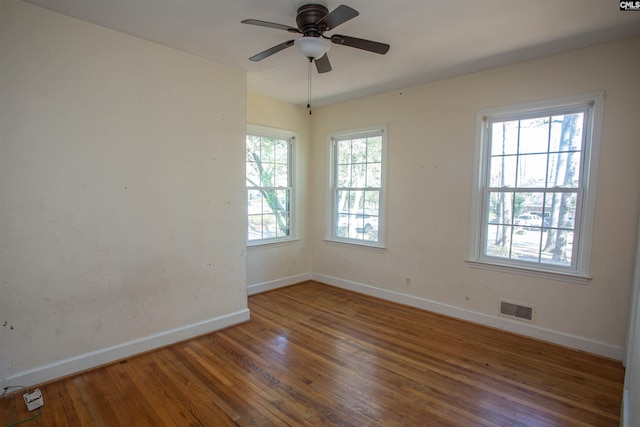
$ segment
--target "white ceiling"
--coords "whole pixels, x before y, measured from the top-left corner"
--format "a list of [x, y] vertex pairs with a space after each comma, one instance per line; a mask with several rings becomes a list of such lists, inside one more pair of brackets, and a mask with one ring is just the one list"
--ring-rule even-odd
[[[317, 106], [503, 65], [615, 39], [640, 34], [640, 12], [620, 11], [618, 0], [343, 0], [345, 4], [359, 11], [359, 16], [341, 25], [326, 35], [341, 34], [383, 42], [392, 46], [385, 56], [334, 44], [328, 54], [334, 71], [320, 75], [313, 71], [313, 103]], [[242, 19], [251, 18], [294, 26], [297, 7], [313, 1], [295, 0], [27, 0], [29, 3], [236, 67], [247, 71], [248, 91], [302, 105], [307, 103], [307, 61], [294, 46], [257, 63], [247, 60], [250, 56], [297, 36], [281, 30], [241, 24]], [[317, 1], [332, 10], [342, 4], [341, 0]]]

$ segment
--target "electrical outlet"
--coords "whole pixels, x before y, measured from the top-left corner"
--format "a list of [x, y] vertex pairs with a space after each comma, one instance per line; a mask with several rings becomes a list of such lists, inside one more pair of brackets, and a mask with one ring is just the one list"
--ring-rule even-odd
[[32, 411], [42, 406], [43, 406], [43, 398], [41, 393], [39, 389], [35, 389], [32, 393], [26, 393], [23, 395], [25, 403], [29, 411]]
[[407, 276], [406, 278], [405, 276], [405, 286], [410, 287], [411, 285], [411, 278]]

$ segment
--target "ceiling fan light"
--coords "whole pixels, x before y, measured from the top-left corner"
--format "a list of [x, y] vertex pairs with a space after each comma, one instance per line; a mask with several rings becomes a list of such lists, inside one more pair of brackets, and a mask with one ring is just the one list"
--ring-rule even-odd
[[314, 59], [314, 60], [320, 58], [328, 51], [330, 47], [330, 43], [326, 40], [322, 38], [318, 37], [301, 37], [295, 40], [295, 44], [303, 55], [307, 58]]

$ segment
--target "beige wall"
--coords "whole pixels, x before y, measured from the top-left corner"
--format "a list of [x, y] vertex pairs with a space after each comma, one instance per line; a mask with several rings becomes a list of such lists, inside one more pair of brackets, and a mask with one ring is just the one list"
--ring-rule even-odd
[[298, 240], [285, 243], [249, 247], [247, 255], [247, 283], [250, 293], [257, 284], [259, 290], [263, 290], [267, 287], [293, 283], [304, 280], [302, 276], [307, 275], [312, 271], [311, 254], [311, 243], [307, 233], [309, 210], [310, 176], [308, 172], [311, 159], [309, 152], [310, 144], [311, 118], [306, 108], [254, 94], [249, 94], [247, 104], [247, 123], [295, 132], [298, 137], [295, 143], [295, 181], [294, 185]]
[[1, 0], [0, 5], [0, 378], [136, 339], [246, 310], [244, 148], [246, 105], [246, 79], [245, 72], [12, 0]]
[[[536, 327], [611, 347], [618, 357], [624, 344], [640, 194], [638, 190], [640, 182], [640, 142], [636, 128], [640, 103], [640, 86], [636, 84], [640, 72], [639, 37], [573, 51], [568, 53], [320, 108], [314, 109], [311, 158], [313, 180], [311, 214], [314, 273], [435, 302], [443, 306], [489, 316], [497, 316], [499, 298], [536, 305]], [[474, 114], [482, 109], [589, 92], [605, 90], [603, 134], [600, 161], [590, 283], [585, 285], [472, 268], [465, 262], [468, 252], [474, 142]], [[333, 131], [378, 124], [388, 124], [388, 177], [386, 234], [387, 250], [371, 251], [324, 241], [326, 224], [328, 153], [327, 133]], [[411, 277], [411, 287], [405, 285], [406, 276]]]

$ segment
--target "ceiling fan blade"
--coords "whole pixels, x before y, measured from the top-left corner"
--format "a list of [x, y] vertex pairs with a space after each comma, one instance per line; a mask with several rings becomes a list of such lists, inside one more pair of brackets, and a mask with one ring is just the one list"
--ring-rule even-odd
[[249, 58], [251, 61], [256, 62], [260, 61], [272, 55], [293, 45], [295, 40], [290, 40], [285, 42], [278, 45], [272, 47], [268, 49]]
[[354, 18], [359, 15], [359, 12], [346, 5], [340, 5], [328, 14], [323, 17], [316, 25], [321, 26], [326, 26], [326, 29], [323, 31], [328, 31]]
[[326, 53], [320, 58], [315, 60], [314, 62], [315, 62], [318, 73], [326, 73], [332, 70], [332, 68], [327, 54]]
[[293, 27], [281, 24], [264, 21], [253, 19], [247, 19], [241, 21], [241, 23], [271, 28], [279, 29], [294, 33], [301, 33], [298, 29]]
[[361, 39], [353, 37], [341, 35], [332, 35], [330, 39], [333, 43], [356, 48], [380, 54], [386, 54], [390, 47], [390, 45], [365, 39]]

